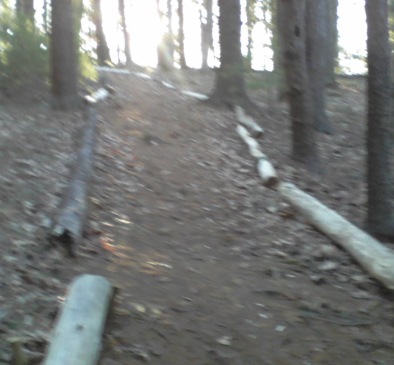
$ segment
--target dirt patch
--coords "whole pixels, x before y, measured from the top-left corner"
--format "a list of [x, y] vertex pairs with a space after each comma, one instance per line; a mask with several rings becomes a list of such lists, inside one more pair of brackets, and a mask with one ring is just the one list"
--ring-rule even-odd
[[[40, 353], [47, 340], [56, 312], [58, 297], [63, 295], [69, 280], [80, 272], [104, 274], [120, 289], [115, 309], [106, 329], [101, 364], [188, 364], [195, 365], [222, 364], [339, 364], [345, 362], [351, 364], [391, 364], [393, 359], [394, 319], [392, 298], [362, 272], [346, 254], [313, 229], [272, 191], [262, 187], [252, 160], [235, 131], [236, 122], [231, 111], [213, 109], [193, 98], [167, 88], [160, 81], [166, 81], [184, 90], [209, 93], [214, 75], [188, 72], [175, 75], [152, 74], [151, 80], [132, 75], [107, 75], [117, 92], [116, 97], [100, 107], [99, 139], [88, 229], [77, 260], [66, 259], [59, 249], [48, 250], [44, 237], [67, 183], [83, 122], [80, 114], [68, 115], [51, 112], [43, 106], [18, 110], [12, 107], [1, 110], [2, 193], [0, 244], [2, 248], [0, 294], [0, 361], [7, 362], [10, 355], [7, 340], [12, 336], [26, 337], [26, 348]], [[363, 84], [346, 81], [336, 95], [329, 98], [329, 112], [337, 131], [336, 136], [319, 136], [319, 145], [325, 172], [324, 176], [311, 176], [289, 159], [290, 139], [287, 107], [275, 102], [270, 89], [250, 92], [261, 113], [256, 119], [267, 131], [261, 145], [284, 179], [292, 181], [357, 224], [362, 225], [365, 204], [364, 163], [364, 107]]]

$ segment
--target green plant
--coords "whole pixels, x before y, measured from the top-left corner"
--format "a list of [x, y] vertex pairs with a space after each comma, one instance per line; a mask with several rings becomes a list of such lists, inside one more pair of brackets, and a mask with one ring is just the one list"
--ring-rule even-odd
[[1, 22], [0, 37], [1, 41], [0, 46], [0, 63], [1, 81], [2, 87], [9, 89], [14, 89], [29, 82], [34, 82], [46, 80], [49, 68], [48, 43], [47, 37], [37, 28], [30, 22], [23, 17], [14, 15], [9, 9], [5, 8], [1, 15]]

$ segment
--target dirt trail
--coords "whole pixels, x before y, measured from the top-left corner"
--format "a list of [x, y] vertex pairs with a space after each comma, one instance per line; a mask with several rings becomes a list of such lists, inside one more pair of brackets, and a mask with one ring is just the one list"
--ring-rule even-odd
[[[48, 250], [44, 237], [67, 183], [83, 121], [79, 113], [68, 115], [52, 112], [44, 105], [27, 109], [12, 107], [0, 110], [0, 151], [5, 159], [0, 168], [2, 203], [0, 210], [0, 247], [2, 251], [0, 270], [0, 365], [9, 361], [8, 337], [26, 336], [29, 350], [42, 352], [49, 336], [60, 297], [75, 274], [87, 272], [106, 275], [119, 290], [116, 305], [105, 332], [101, 365], [138, 364], [167, 365], [281, 365], [394, 364], [394, 307], [392, 298], [362, 272], [346, 254], [313, 229], [272, 191], [261, 186], [252, 160], [235, 131], [236, 123], [232, 112], [213, 109], [154, 80], [130, 75], [107, 75], [117, 92], [115, 98], [99, 106], [99, 135], [88, 228], [77, 260], [64, 258], [60, 249]], [[319, 147], [326, 173], [323, 177], [309, 175], [293, 164], [287, 156], [290, 144], [287, 110], [284, 105], [277, 105], [268, 91], [256, 90], [250, 93], [261, 110], [258, 120], [267, 132], [262, 143], [263, 150], [278, 168], [281, 177], [292, 181], [358, 224], [364, 220], [365, 186], [363, 182], [364, 130], [361, 121], [363, 117], [363, 85], [348, 83], [329, 99], [329, 113], [339, 133], [335, 136], [319, 136]], [[187, 71], [171, 79], [170, 75], [152, 75], [187, 90], [209, 93], [214, 74], [202, 75]]]
[[[96, 207], [92, 213], [91, 221], [99, 225], [101, 245], [108, 251], [102, 266], [95, 269], [107, 275], [120, 290], [116, 311], [108, 326], [102, 364], [186, 364], [197, 365], [220, 364], [388, 364], [394, 362], [394, 353], [390, 344], [394, 334], [393, 323], [381, 323], [386, 309], [393, 307], [377, 294], [376, 287], [337, 249], [311, 229], [271, 192], [262, 187], [249, 157], [234, 131], [235, 122], [232, 113], [212, 109], [150, 80], [114, 76], [113, 81], [120, 92], [115, 103], [102, 109], [103, 124], [94, 196]], [[341, 273], [340, 263], [344, 263], [345, 271]], [[94, 239], [89, 243], [97, 247]]]

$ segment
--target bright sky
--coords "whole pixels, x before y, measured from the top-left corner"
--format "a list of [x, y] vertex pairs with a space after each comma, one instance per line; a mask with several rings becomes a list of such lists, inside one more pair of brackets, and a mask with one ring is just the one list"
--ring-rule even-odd
[[[133, 0], [132, 7], [128, 6], [129, 29], [131, 36], [132, 57], [135, 62], [142, 65], [155, 66], [157, 62], [156, 46], [160, 36], [162, 28], [156, 10], [156, 0]], [[339, 0], [339, 13], [338, 28], [340, 36], [339, 46], [345, 49], [348, 54], [366, 57], [366, 26], [364, 4], [365, 0]], [[200, 30], [198, 6], [194, 0], [184, 0], [185, 31], [185, 49], [188, 66], [199, 67], [201, 63], [200, 46]], [[103, 22], [111, 49], [113, 59], [117, 60], [117, 52], [118, 40], [121, 34], [116, 21], [119, 17], [118, 12], [118, 0], [102, 0]], [[254, 33], [255, 40], [253, 68], [259, 69], [272, 67], [271, 57], [272, 53], [269, 47], [269, 36], [261, 23], [255, 26]], [[345, 69], [357, 73], [366, 71], [365, 64], [360, 60], [350, 60], [342, 55], [340, 62]], [[177, 18], [174, 14], [173, 19], [174, 32], [177, 32]], [[42, 9], [42, 0], [36, 0], [36, 9]], [[213, 54], [210, 62], [214, 62]], [[177, 3], [174, 0], [174, 9]], [[127, 6], [129, 0], [125, 0]]]

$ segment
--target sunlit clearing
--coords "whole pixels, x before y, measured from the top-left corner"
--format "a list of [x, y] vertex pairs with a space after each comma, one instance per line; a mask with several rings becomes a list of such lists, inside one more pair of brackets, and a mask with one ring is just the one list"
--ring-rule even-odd
[[[128, 21], [128, 30], [130, 33], [132, 58], [135, 63], [153, 67], [157, 65], [157, 54], [156, 47], [161, 36], [163, 29], [157, 13], [155, 1], [139, 1], [133, 3], [133, 5], [126, 8], [126, 17]], [[117, 4], [114, 0], [102, 0], [103, 25], [109, 47], [110, 47], [112, 60], [117, 60], [124, 61], [124, 54], [119, 54], [118, 49], [123, 49], [123, 34], [116, 20], [119, 19], [119, 10]]]

